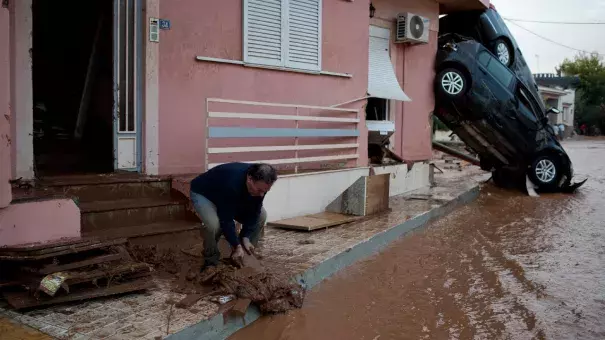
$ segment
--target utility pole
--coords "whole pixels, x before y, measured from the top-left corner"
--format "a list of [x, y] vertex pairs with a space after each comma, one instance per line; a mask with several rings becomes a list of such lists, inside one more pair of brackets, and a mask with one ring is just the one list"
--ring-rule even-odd
[[537, 69], [536, 73], [540, 73], [540, 57], [537, 53], [535, 56], [536, 56], [537, 64]]

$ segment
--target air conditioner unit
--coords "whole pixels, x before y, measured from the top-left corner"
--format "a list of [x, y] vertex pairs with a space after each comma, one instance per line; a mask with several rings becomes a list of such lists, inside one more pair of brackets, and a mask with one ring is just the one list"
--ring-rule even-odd
[[429, 37], [429, 33], [430, 19], [411, 13], [402, 13], [397, 16], [397, 20], [396, 43], [428, 43]]

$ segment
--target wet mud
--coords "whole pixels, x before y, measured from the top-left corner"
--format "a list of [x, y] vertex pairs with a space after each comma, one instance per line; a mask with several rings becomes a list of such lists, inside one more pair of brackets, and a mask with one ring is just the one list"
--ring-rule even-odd
[[486, 186], [478, 200], [423, 229], [404, 237], [376, 256], [346, 269], [308, 292], [303, 308], [283, 315], [264, 317], [235, 334], [231, 339], [479, 339], [605, 339], [605, 202], [605, 140], [569, 141], [565, 146], [574, 164], [576, 174], [587, 176], [589, 181], [574, 194], [545, 194], [535, 199], [522, 193]]
[[281, 313], [302, 307], [305, 293], [301, 286], [293, 282], [288, 274], [271, 268], [266, 268], [261, 260], [249, 255], [244, 256], [243, 267], [237, 266], [228, 258], [230, 251], [221, 243], [221, 253], [223, 257], [220, 264], [213, 271], [201, 273], [200, 269], [203, 262], [202, 254], [203, 244], [187, 249], [179, 249], [177, 244], [173, 247], [145, 245], [133, 245], [129, 246], [129, 252], [134, 259], [154, 266], [156, 270], [154, 274], [163, 278], [170, 279], [172, 284], [171, 290], [188, 296], [180, 303], [187, 307], [190, 299], [194, 304], [196, 299], [230, 295], [234, 296], [238, 299], [248, 299], [252, 303], [258, 306], [263, 314]]

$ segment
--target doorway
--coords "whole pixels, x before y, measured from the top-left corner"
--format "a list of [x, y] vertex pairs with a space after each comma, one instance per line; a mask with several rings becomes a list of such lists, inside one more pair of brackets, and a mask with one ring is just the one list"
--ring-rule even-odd
[[37, 176], [106, 173], [121, 170], [138, 171], [140, 162], [138, 158], [140, 145], [139, 126], [140, 73], [136, 66], [140, 64], [139, 50], [142, 30], [136, 27], [141, 23], [141, 0], [66, 0], [60, 1], [32, 0], [32, 74], [34, 131], [33, 136], [35, 172]]
[[113, 129], [112, 125], [113, 97], [113, 80], [112, 25], [113, 7], [112, 0], [69, 0], [59, 1], [33, 0], [32, 7], [33, 20], [32, 43], [32, 71], [34, 110], [34, 160], [37, 175], [53, 175], [79, 173], [100, 173], [113, 171]]

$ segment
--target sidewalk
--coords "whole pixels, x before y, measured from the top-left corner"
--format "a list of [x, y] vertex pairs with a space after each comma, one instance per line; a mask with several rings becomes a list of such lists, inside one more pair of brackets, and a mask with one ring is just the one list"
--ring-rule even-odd
[[[264, 265], [270, 270], [284, 271], [309, 289], [339, 270], [375, 253], [406, 233], [427, 223], [476, 198], [479, 192], [479, 183], [490, 177], [474, 167], [466, 167], [461, 171], [447, 171], [443, 174], [435, 173], [436, 187], [409, 195], [393, 197], [390, 201], [391, 211], [354, 223], [310, 233], [268, 228], [261, 244]], [[170, 282], [155, 278], [158, 287], [143, 294], [135, 294], [68, 305], [55, 306], [41, 310], [18, 313], [0, 305], [0, 316], [4, 316], [61, 339], [160, 339], [168, 335], [168, 339], [223, 339], [258, 318], [260, 313], [253, 307], [249, 308], [244, 320], [230, 318], [225, 320], [214, 303], [204, 300], [199, 301], [188, 309], [173, 308], [174, 303], [186, 296], [172, 292]]]

